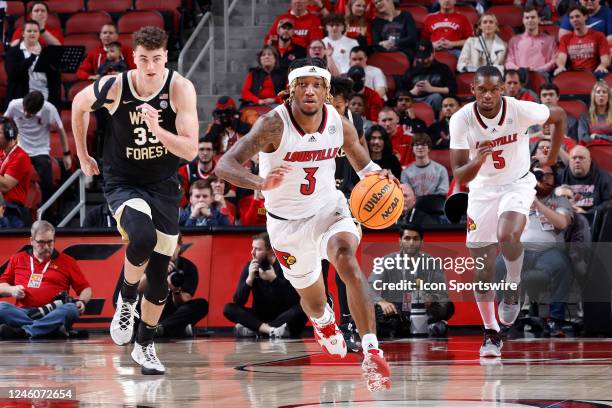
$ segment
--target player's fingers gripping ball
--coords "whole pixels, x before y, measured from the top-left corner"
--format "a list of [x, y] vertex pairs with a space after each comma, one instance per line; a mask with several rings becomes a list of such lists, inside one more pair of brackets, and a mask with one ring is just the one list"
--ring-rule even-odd
[[394, 224], [402, 214], [404, 203], [403, 193], [400, 187], [392, 181], [386, 178], [382, 179], [377, 174], [364, 177], [352, 190], [349, 202], [351, 211], [354, 217], [363, 225], [372, 229], [384, 229]]

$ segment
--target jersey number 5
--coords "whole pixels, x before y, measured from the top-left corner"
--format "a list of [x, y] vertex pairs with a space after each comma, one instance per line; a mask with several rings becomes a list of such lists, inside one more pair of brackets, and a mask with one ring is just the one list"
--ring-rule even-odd
[[503, 150], [497, 150], [492, 152], [492, 154], [493, 164], [496, 169], [500, 169], [504, 168], [506, 165], [505, 159], [500, 155], [503, 153]]
[[319, 169], [316, 167], [314, 168], [306, 168], [302, 169], [306, 172], [305, 180], [309, 181], [308, 182], [307, 184], [301, 184], [300, 189], [301, 194], [306, 195], [311, 195], [315, 190], [316, 180], [314, 176], [316, 172]]

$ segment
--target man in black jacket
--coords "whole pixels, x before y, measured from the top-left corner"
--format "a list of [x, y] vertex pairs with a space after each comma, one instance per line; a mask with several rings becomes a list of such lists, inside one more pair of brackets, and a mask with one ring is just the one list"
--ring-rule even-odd
[[[264, 232], [254, 236], [252, 244], [251, 259], [245, 266], [239, 279], [237, 288], [232, 303], [226, 304], [224, 308], [224, 317], [236, 324], [236, 334], [240, 337], [246, 337], [264, 334], [270, 337], [296, 337], [300, 335], [305, 326], [307, 319], [300, 305], [298, 294], [284, 276], [280, 265], [271, 246], [268, 234]], [[245, 305], [251, 292], [253, 296], [252, 307], [248, 309]]]

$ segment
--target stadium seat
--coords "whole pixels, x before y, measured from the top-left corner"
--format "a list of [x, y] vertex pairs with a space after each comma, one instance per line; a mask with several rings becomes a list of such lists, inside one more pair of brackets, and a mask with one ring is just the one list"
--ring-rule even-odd
[[[56, 29], [62, 31], [61, 21], [56, 13], [49, 13], [48, 18], [46, 25], [48, 27]], [[21, 27], [23, 24], [24, 20], [24, 16], [20, 16], [15, 23], [15, 27]]]
[[533, 90], [539, 95], [539, 91], [542, 85], [548, 83], [547, 79], [544, 75], [539, 72], [535, 71], [529, 71], [529, 88]]
[[406, 71], [410, 66], [410, 63], [405, 53], [399, 52], [380, 52], [372, 55], [368, 58], [368, 64], [371, 65], [376, 66], [382, 70], [386, 75], [404, 75]]
[[452, 174], [452, 169], [450, 163], [450, 150], [430, 150], [429, 155], [430, 159], [444, 166], [447, 170], [450, 176]]
[[56, 157], [52, 156], [51, 157], [51, 166], [52, 178], [53, 186], [57, 188], [61, 185], [61, 167], [63, 166], [63, 162], [61, 165], [60, 163]]
[[511, 38], [515, 35], [514, 29], [511, 26], [507, 25], [501, 25], [499, 34], [503, 41], [504, 40], [507, 44]]
[[[35, 211], [39, 206], [41, 204], [42, 196], [41, 190], [38, 181], [39, 177], [35, 170], [34, 170], [32, 174], [33, 175], [31, 179], [26, 201], [25, 206], [33, 212], [35, 217]], [[36, 181], [34, 180], [36, 177]]]
[[127, 45], [131, 47], [132, 47], [133, 43], [132, 33], [120, 33], [122, 34], [118, 34], [118, 42], [119, 42], [123, 45]]
[[175, 32], [178, 32], [180, 28], [180, 22], [182, 11], [182, 4], [181, 0], [135, 0], [135, 10], [144, 11], [152, 11], [156, 10], [162, 12], [166, 12], [171, 13], [172, 17], [172, 21], [173, 27]]
[[[66, 132], [72, 132], [71, 114], [71, 110], [67, 109], [63, 109], [60, 114], [61, 119], [63, 125]], [[96, 120], [94, 114], [90, 114], [90, 117], [88, 127], [88, 138], [93, 136], [95, 132], [96, 128]]]
[[470, 22], [470, 23], [473, 27], [476, 23], [479, 17], [477, 11], [471, 6], [456, 6], [455, 8], [456, 12], [457, 12], [466, 16]]
[[561, 100], [558, 105], [565, 110], [567, 114], [572, 116], [578, 120], [582, 114], [588, 112], [588, 107], [583, 101], [579, 100]]
[[475, 73], [461, 73], [456, 76], [457, 88], [457, 97], [464, 99], [472, 99], [473, 97], [470, 86], [473, 81]]
[[118, 31], [121, 33], [132, 33], [144, 26], [155, 26], [164, 29], [164, 20], [160, 13], [155, 11], [132, 11], [121, 16], [118, 21]]
[[409, 12], [412, 16], [415, 21], [415, 25], [418, 30], [421, 30], [423, 26], [423, 22], [425, 18], [429, 12], [425, 7], [421, 6], [410, 6], [408, 7], [402, 7], [401, 10]]
[[[60, 141], [59, 132], [53, 130], [50, 134], [50, 150], [49, 154], [52, 158], [55, 157], [62, 158], [63, 154], [63, 149]], [[76, 157], [76, 143], [73, 136], [72, 132], [66, 131], [69, 148], [73, 157]]]
[[448, 66], [451, 70], [451, 72], [455, 73], [457, 69], [457, 63], [458, 59], [455, 55], [448, 51], [436, 51], [435, 54], [435, 59], [439, 62]]
[[514, 5], [494, 5], [487, 10], [487, 12], [495, 15], [498, 21], [508, 25], [514, 28], [522, 27], [522, 15], [523, 13], [521, 8]]
[[108, 13], [100, 11], [95, 11], [93, 12], [83, 12], [72, 15], [66, 22], [66, 35], [91, 33], [98, 34], [103, 25], [109, 22], [112, 22], [112, 18]]
[[435, 0], [401, 0], [400, 3], [400, 9], [403, 9], [402, 10], [407, 7], [418, 6], [422, 6], [429, 7], [435, 3]]
[[595, 144], [593, 145], [589, 145], [588, 148], [591, 155], [592, 160], [602, 169], [608, 172], [612, 172], [612, 144]]
[[7, 1], [6, 15], [15, 16], [24, 15], [26, 11], [25, 4], [25, 3], [17, 1]]
[[387, 97], [392, 100], [395, 96], [396, 91], [397, 87], [396, 81], [394, 76], [390, 75], [385, 75], [386, 80], [387, 84]]
[[415, 113], [417, 118], [423, 120], [428, 127], [432, 125], [434, 121], [434, 114], [433, 110], [431, 106], [425, 102], [414, 102], [412, 106], [413, 106]]
[[577, 71], [566, 71], [557, 76], [553, 79], [553, 83], [558, 86], [563, 99], [569, 99], [577, 97], [585, 97], [590, 98], [591, 90], [596, 81], [595, 77], [591, 72]]
[[50, 11], [54, 13], [65, 14], [70, 13], [70, 14], [81, 11], [84, 11], [84, 0], [47, 0], [46, 2], [48, 6]]
[[101, 43], [98, 35], [92, 34], [73, 34], [65, 37], [64, 41], [64, 45], [76, 46], [80, 45], [85, 46], [85, 53], [88, 53], [97, 47], [101, 45]]
[[124, 13], [128, 11], [133, 9], [133, 5], [132, 0], [114, 0], [110, 1], [106, 0], [87, 0], [87, 11], [103, 11], [109, 13]]
[[545, 25], [539, 25], [539, 28], [540, 32], [545, 32], [552, 36], [555, 38], [558, 38], [559, 26], [555, 24], [547, 24]]

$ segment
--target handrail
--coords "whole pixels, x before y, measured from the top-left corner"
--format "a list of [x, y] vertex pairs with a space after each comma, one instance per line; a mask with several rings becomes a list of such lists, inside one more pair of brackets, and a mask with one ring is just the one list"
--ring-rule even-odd
[[78, 169], [68, 178], [48, 200], [37, 211], [37, 220], [41, 220], [43, 214], [62, 194], [78, 177], [79, 183], [79, 201], [75, 207], [67, 214], [57, 226], [58, 227], [64, 227], [76, 214], [79, 210], [80, 224], [82, 228], [85, 217], [85, 205], [86, 201], [85, 190], [85, 175], [80, 168]]
[[[232, 3], [228, 5], [228, 0], [223, 0], [224, 18], [224, 67], [226, 72], [228, 71], [229, 51], [229, 19], [231, 14], [237, 6], [238, 0], [232, 0]], [[251, 0], [251, 26], [255, 26], [255, 14], [256, 0]]]
[[[215, 78], [214, 59], [214, 20], [211, 12], [206, 12], [183, 47], [179, 55], [178, 62], [178, 72], [182, 75], [189, 79], [207, 52], [209, 52], [209, 94], [213, 94]], [[209, 37], [205, 45], [199, 52], [196, 58], [191, 65], [185, 74], [185, 57], [187, 52], [194, 42], [206, 23], [208, 23], [209, 29]]]

